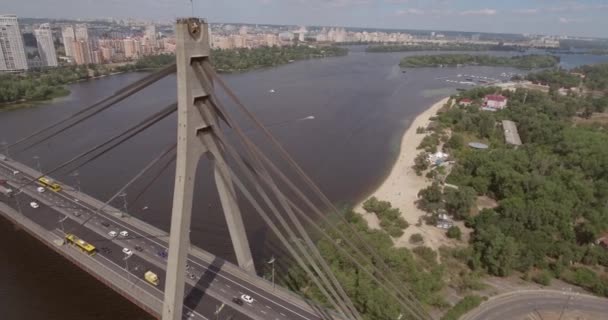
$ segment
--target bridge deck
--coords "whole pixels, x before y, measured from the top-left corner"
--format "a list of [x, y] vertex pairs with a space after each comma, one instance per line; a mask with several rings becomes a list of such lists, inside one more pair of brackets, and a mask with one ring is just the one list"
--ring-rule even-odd
[[[104, 203], [83, 193], [71, 190], [36, 192], [37, 185], [32, 184], [24, 188], [24, 192], [11, 198], [0, 195], [0, 213], [91, 274], [156, 317], [161, 314], [165, 271], [168, 234], [136, 218], [124, 214], [117, 209], [107, 205], [99, 212]], [[194, 310], [190, 319], [206, 319], [213, 316], [218, 306], [225, 303], [220, 315], [234, 319], [278, 319], [321, 319], [319, 313], [306, 301], [281, 287], [273, 288], [272, 284], [260, 278], [247, 274], [236, 266], [217, 257], [193, 245], [190, 250], [185, 305], [188, 310]], [[18, 162], [0, 159], [0, 174], [11, 186], [16, 187], [31, 179], [40, 175], [40, 173]], [[59, 220], [64, 217], [68, 218], [62, 223], [64, 232], [73, 233], [97, 247], [99, 253], [92, 258], [70, 246], [56, 244], [64, 235]], [[158, 287], [145, 282], [143, 275], [148, 269], [159, 275], [160, 281]], [[231, 300], [243, 294], [251, 295], [255, 301], [251, 304], [238, 305]], [[130, 234], [126, 237], [111, 237], [108, 231], [124, 231]], [[125, 247], [131, 249], [133, 255], [126, 260], [122, 251]], [[30, 206], [31, 201], [39, 202], [40, 208], [34, 208]], [[21, 173], [14, 175], [15, 169]]]

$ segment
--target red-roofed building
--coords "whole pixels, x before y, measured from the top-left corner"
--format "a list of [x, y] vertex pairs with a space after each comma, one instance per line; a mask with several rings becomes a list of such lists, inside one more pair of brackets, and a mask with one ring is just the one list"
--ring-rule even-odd
[[471, 105], [473, 102], [474, 101], [468, 98], [464, 98], [460, 100], [459, 101], [459, 105], [462, 106], [466, 107]]
[[485, 108], [494, 109], [498, 110], [506, 108], [508, 100], [507, 98], [501, 95], [487, 95], [484, 99], [484, 106]]

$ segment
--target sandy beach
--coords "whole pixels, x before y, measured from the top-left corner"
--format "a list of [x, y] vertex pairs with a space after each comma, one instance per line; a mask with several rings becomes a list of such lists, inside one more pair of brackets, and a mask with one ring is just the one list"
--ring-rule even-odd
[[[409, 246], [409, 236], [414, 233], [421, 233], [425, 240], [425, 245], [436, 249], [450, 240], [445, 237], [445, 232], [433, 226], [428, 226], [423, 223], [420, 227], [416, 225], [425, 212], [416, 207], [415, 203], [419, 191], [429, 185], [430, 181], [423, 176], [418, 176], [412, 168], [415, 157], [422, 151], [416, 149], [426, 134], [416, 134], [417, 127], [427, 127], [430, 122], [430, 118], [436, 114], [450, 98], [444, 98], [419, 115], [411, 124], [402, 138], [399, 156], [387, 178], [374, 192], [363, 200], [375, 195], [378, 199], [391, 202], [392, 206], [400, 209], [403, 217], [410, 225], [405, 231], [404, 235], [395, 241], [397, 246]], [[364, 213], [361, 202], [354, 207], [356, 211], [362, 213], [371, 228], [379, 228], [377, 217], [373, 214]]]

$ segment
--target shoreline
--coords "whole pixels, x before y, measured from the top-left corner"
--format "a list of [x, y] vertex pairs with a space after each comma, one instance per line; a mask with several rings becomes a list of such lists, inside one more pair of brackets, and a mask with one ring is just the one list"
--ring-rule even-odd
[[418, 176], [413, 169], [414, 159], [423, 150], [417, 150], [418, 145], [427, 134], [416, 134], [417, 127], [427, 127], [431, 120], [450, 98], [445, 97], [433, 104], [414, 119], [404, 133], [401, 139], [399, 154], [389, 173], [384, 180], [377, 188], [362, 199], [354, 206], [354, 210], [362, 215], [371, 229], [379, 229], [379, 222], [375, 214], [366, 213], [362, 207], [363, 202], [373, 196], [380, 200], [389, 201], [394, 208], [400, 209], [402, 216], [410, 225], [405, 231], [404, 235], [394, 241], [397, 246], [407, 246], [409, 237], [412, 233], [422, 233], [425, 237], [425, 245], [436, 248], [440, 245], [438, 235], [443, 238], [443, 232], [437, 228], [428, 226], [422, 223], [420, 227], [416, 225], [426, 213], [416, 207], [415, 203], [419, 191], [431, 183], [423, 176]]

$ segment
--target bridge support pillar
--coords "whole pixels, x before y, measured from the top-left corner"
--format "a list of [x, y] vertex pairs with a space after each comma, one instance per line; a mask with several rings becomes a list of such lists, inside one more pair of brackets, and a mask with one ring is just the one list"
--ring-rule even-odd
[[177, 151], [175, 185], [171, 223], [162, 320], [182, 320], [185, 283], [185, 276], [187, 257], [190, 244], [190, 228], [196, 171], [201, 156], [208, 154], [214, 167], [216, 183], [220, 198], [239, 266], [254, 275], [255, 269], [241, 214], [236, 199], [236, 195], [220, 144], [216, 140], [212, 130], [219, 130], [216, 110], [208, 102], [209, 94], [204, 87], [211, 88], [212, 83], [202, 84], [192, 65], [209, 58], [210, 51], [208, 25], [198, 18], [178, 19], [176, 26], [176, 48], [178, 115]]

